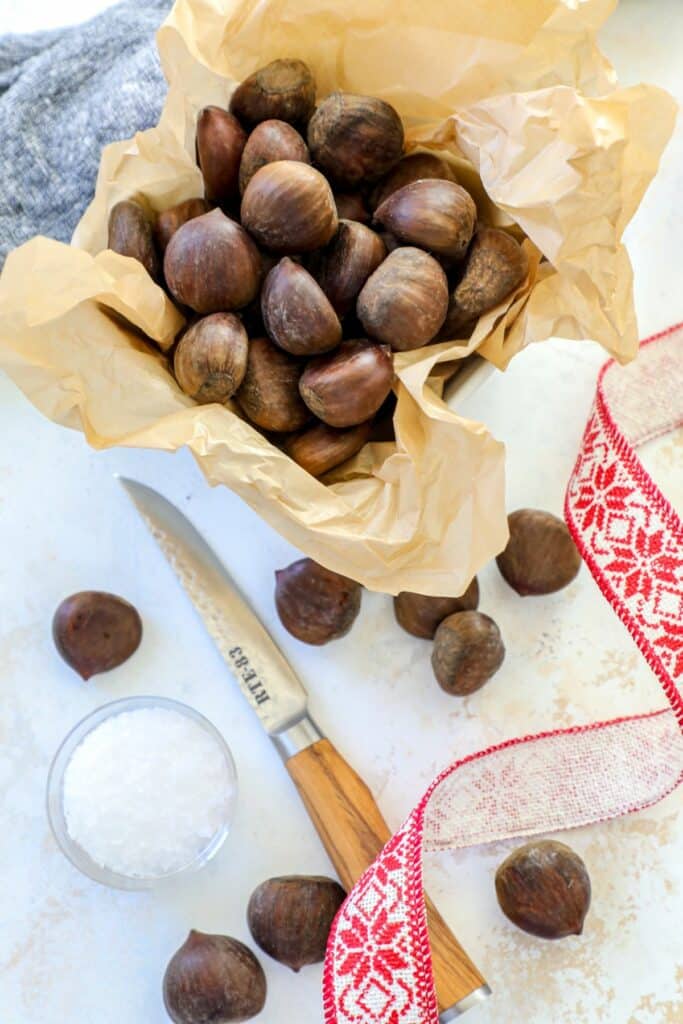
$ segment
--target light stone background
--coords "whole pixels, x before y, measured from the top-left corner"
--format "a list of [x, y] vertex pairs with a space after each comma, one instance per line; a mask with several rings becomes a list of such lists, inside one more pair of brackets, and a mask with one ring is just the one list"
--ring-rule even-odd
[[[81, 438], [41, 419], [6, 379], [0, 379], [0, 784], [0, 1023], [5, 1024], [164, 1024], [159, 984], [165, 964], [190, 927], [248, 938], [244, 916], [248, 894], [272, 873], [329, 872], [329, 864], [289, 781], [167, 566], [112, 476], [119, 471], [158, 487], [187, 512], [220, 552], [307, 683], [315, 716], [371, 785], [391, 825], [398, 825], [439, 768], [455, 757], [514, 735], [663, 706], [664, 698], [647, 667], [585, 570], [569, 589], [548, 599], [519, 599], [503, 585], [494, 565], [481, 572], [482, 607], [499, 621], [509, 650], [503, 670], [484, 690], [463, 702], [443, 695], [430, 674], [428, 645], [402, 634], [394, 624], [390, 599], [366, 593], [359, 621], [349, 637], [323, 650], [307, 650], [281, 630], [272, 602], [272, 570], [288, 563], [296, 553], [228, 491], [208, 489], [188, 455], [88, 450]], [[467, 1017], [474, 1024], [679, 1024], [683, 1019], [683, 959], [681, 949], [683, 821], [680, 792], [642, 814], [563, 835], [586, 860], [595, 894], [583, 937], [552, 944], [526, 936], [507, 923], [496, 906], [493, 884], [495, 868], [513, 844], [502, 843], [430, 860], [427, 872], [431, 893], [496, 991], [490, 1002]], [[164, 895], [110, 893], [78, 875], [58, 852], [48, 832], [43, 806], [46, 771], [55, 748], [76, 720], [109, 699], [151, 692], [194, 704], [218, 725], [233, 748], [242, 785], [234, 833], [209, 869]], [[536, 505], [558, 512], [591, 401], [600, 352], [593, 344], [540, 345], [491, 382], [461, 411], [484, 420], [508, 446], [509, 506]], [[635, 266], [637, 306], [644, 336], [683, 318], [679, 248], [683, 232], [683, 129], [679, 128], [664, 164], [627, 237]], [[58, 659], [49, 636], [52, 611], [65, 594], [84, 588], [112, 589], [136, 603], [145, 621], [144, 643], [130, 663], [85, 685]], [[604, 33], [603, 44], [626, 83], [653, 80], [683, 99], [683, 7], [678, 0], [625, 0]], [[307, 968], [298, 976], [267, 960], [269, 995], [263, 1024], [320, 1024], [320, 969]], [[100, 0], [22, 4], [0, 0], [0, 28], [24, 30], [80, 19], [106, 5]], [[679, 433], [648, 451], [645, 462], [680, 509], [683, 504], [683, 441]]]

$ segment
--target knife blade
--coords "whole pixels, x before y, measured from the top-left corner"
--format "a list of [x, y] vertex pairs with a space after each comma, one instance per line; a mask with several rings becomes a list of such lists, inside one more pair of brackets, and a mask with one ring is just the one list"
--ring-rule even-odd
[[[350, 889], [380, 853], [391, 834], [366, 784], [348, 765], [308, 716], [306, 691], [298, 677], [247, 602], [221, 561], [187, 518], [174, 505], [151, 488], [134, 480], [118, 477], [191, 600], [246, 697], [275, 744], [344, 886]], [[447, 1024], [490, 995], [490, 989], [428, 897], [425, 896], [434, 974], [441, 1024]]]

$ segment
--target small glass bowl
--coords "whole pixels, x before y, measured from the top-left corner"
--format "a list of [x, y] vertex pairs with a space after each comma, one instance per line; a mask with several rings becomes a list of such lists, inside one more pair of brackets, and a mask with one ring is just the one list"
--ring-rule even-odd
[[[214, 857], [226, 839], [233, 819], [237, 792], [237, 773], [231, 752], [222, 735], [208, 719], [191, 707], [171, 699], [144, 696], [118, 700], [104, 705], [81, 720], [68, 734], [57, 751], [50, 768], [47, 784], [47, 812], [51, 830], [58, 845], [70, 862], [84, 874], [95, 881], [111, 888], [136, 891], [154, 888], [180, 876], [197, 871]], [[69, 834], [64, 812], [63, 791], [65, 772], [74, 752], [86, 736], [105, 721], [116, 715], [144, 708], [159, 708], [173, 711], [193, 720], [213, 738], [223, 753], [227, 764], [231, 793], [226, 803], [226, 815], [219, 828], [196, 857], [185, 865], [166, 874], [149, 876], [128, 876], [111, 870], [93, 860], [88, 854]]]

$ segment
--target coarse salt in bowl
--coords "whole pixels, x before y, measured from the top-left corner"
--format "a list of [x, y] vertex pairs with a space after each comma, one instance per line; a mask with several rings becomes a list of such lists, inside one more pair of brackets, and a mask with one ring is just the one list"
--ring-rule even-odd
[[237, 790], [236, 772], [231, 753], [222, 736], [206, 718], [185, 704], [163, 698], [137, 697], [106, 704], [83, 720], [69, 733], [57, 752], [50, 771], [47, 793], [48, 818], [59, 846], [72, 863], [92, 879], [115, 888], [144, 889], [205, 865], [216, 853], [227, 836], [232, 820]]

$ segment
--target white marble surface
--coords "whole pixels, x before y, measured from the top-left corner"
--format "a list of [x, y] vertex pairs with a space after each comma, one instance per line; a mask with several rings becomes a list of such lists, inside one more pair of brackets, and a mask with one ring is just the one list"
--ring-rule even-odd
[[[366, 593], [361, 617], [348, 638], [322, 650], [307, 650], [282, 631], [273, 609], [272, 572], [296, 554], [232, 494], [207, 488], [189, 457], [130, 451], [91, 452], [80, 437], [42, 420], [4, 377], [0, 382], [0, 679], [0, 825], [0, 1021], [4, 1024], [160, 1024], [167, 1020], [159, 992], [165, 962], [191, 927], [248, 938], [244, 915], [250, 889], [270, 874], [331, 870], [288, 779], [166, 565], [112, 476], [119, 471], [154, 485], [185, 509], [220, 552], [305, 680], [315, 716], [371, 784], [390, 823], [397, 826], [440, 766], [459, 754], [514, 735], [663, 705], [658, 686], [585, 570], [567, 591], [546, 599], [521, 601], [508, 591], [493, 566], [481, 573], [482, 608], [498, 619], [509, 649], [505, 666], [490, 686], [461, 703], [442, 694], [430, 675], [427, 645], [402, 634], [393, 623], [390, 600]], [[583, 938], [550, 944], [524, 936], [508, 924], [497, 909], [492, 877], [509, 844], [442, 856], [427, 866], [431, 892], [496, 991], [490, 1002], [467, 1018], [480, 1024], [576, 1024], [674, 1024], [683, 1020], [681, 948], [683, 822], [680, 792], [647, 812], [564, 836], [585, 858], [594, 881], [594, 901]], [[232, 746], [241, 780], [240, 802], [234, 831], [216, 863], [181, 887], [164, 895], [111, 893], [80, 877], [57, 851], [46, 826], [42, 797], [49, 760], [63, 735], [79, 718], [108, 699], [153, 692], [189, 702], [214, 720]], [[603, 355], [592, 345], [550, 344], [524, 354], [505, 377], [496, 377], [463, 410], [484, 419], [509, 447], [509, 506], [538, 505], [559, 512]], [[629, 232], [641, 328], [645, 335], [683, 318], [677, 241], [683, 237], [682, 180], [683, 130], [679, 130], [658, 177]], [[145, 621], [142, 648], [128, 664], [85, 685], [57, 658], [50, 636], [50, 617], [62, 596], [82, 588], [113, 589], [137, 604]], [[624, 2], [604, 34], [603, 44], [626, 82], [651, 79], [683, 98], [683, 7], [678, 0]], [[268, 960], [269, 1002], [259, 1021], [320, 1024], [320, 969], [307, 968], [298, 976]], [[26, 29], [84, 17], [104, 4], [97, 0], [22, 7], [0, 0], [0, 28]], [[680, 508], [683, 503], [681, 436], [665, 440], [647, 454], [647, 463]]]

